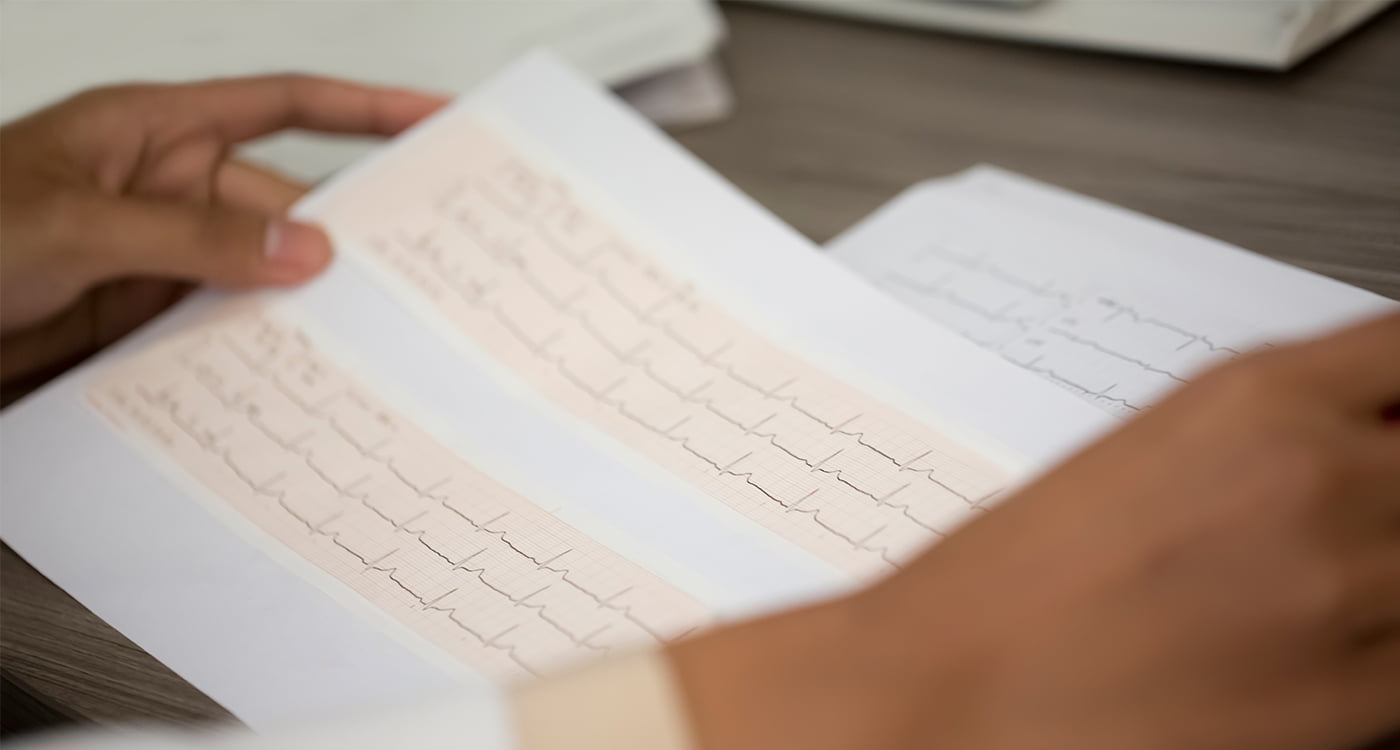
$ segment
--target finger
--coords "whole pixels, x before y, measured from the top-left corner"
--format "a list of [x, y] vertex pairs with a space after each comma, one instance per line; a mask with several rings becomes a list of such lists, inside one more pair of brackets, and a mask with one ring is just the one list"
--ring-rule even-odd
[[276, 172], [251, 163], [233, 160], [220, 163], [215, 178], [215, 197], [217, 202], [236, 208], [248, 210], [269, 216], [282, 216], [308, 191], [308, 187]]
[[380, 135], [397, 134], [443, 106], [449, 101], [444, 97], [400, 89], [372, 87], [333, 79], [301, 75], [277, 75], [231, 79], [172, 87], [195, 115], [211, 121], [228, 143], [241, 142], [287, 128], [299, 128], [329, 132]]
[[328, 264], [333, 253], [328, 237], [318, 227], [225, 206], [204, 206], [92, 195], [78, 210], [81, 229], [69, 254], [88, 283], [136, 274], [188, 280], [235, 287], [296, 284], [313, 276]]
[[1298, 379], [1333, 401], [1349, 409], [1365, 410], [1379, 416], [1400, 400], [1400, 313], [1392, 313], [1360, 324], [1324, 338], [1277, 351], [1281, 365], [1286, 357], [1287, 365]]

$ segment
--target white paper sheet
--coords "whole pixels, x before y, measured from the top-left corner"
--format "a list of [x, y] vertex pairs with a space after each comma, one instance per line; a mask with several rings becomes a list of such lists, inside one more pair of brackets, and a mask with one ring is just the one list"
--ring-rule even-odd
[[1261, 345], [1308, 336], [1394, 308], [1396, 303], [1374, 294], [1118, 208], [989, 166], [913, 187], [828, 244], [834, 257], [897, 299], [1018, 366], [1068, 390], [1106, 412], [1120, 416], [1134, 414], [1205, 367]]
[[[1098, 411], [926, 321], [841, 269], [594, 84], [542, 55], [520, 63], [301, 205], [303, 215], [332, 217], [341, 257], [322, 278], [295, 292], [250, 295], [244, 300], [302, 329], [328, 363], [420, 434], [597, 543], [657, 577], [722, 620], [837, 591], [857, 580], [827, 555], [703, 489], [705, 484], [567, 407], [493, 345], [435, 306], [424, 290], [368, 243], [378, 215], [337, 212], [379, 190], [393, 223], [420, 216], [394, 201], [421, 188], [420, 181], [377, 179], [407, 163], [423, 169], [423, 186], [463, 163], [454, 158], [422, 161], [422, 146], [459, 148], [453, 136], [484, 124], [532, 165], [558, 175], [639, 248], [732, 319], [838, 382], [915, 419], [904, 427], [912, 433], [945, 435], [1011, 482], [1055, 459], [1111, 422]], [[310, 714], [410, 698], [461, 683], [485, 684], [484, 672], [455, 660], [423, 630], [345, 577], [354, 574], [287, 544], [207, 473], [167, 446], [142, 422], [161, 415], [153, 408], [113, 419], [89, 404], [148, 389], [147, 406], [169, 407], [157, 375], [138, 367], [168, 342], [219, 315], [227, 301], [207, 293], [8, 411], [4, 417], [3, 536], [22, 556], [89, 607], [248, 723], [259, 727]], [[276, 472], [244, 481], [254, 495], [277, 496]], [[925, 478], [924, 455], [911, 454], [902, 466], [879, 468]], [[828, 475], [860, 483], [861, 466]], [[329, 515], [307, 525], [312, 536], [335, 520]], [[410, 535], [418, 529], [411, 515], [394, 523]], [[223, 433], [208, 421], [190, 434]], [[384, 578], [387, 565], [358, 572]]]

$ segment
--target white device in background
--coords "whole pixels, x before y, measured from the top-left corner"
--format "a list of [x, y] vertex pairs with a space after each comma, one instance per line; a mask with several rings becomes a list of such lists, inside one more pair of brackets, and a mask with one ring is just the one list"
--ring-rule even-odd
[[1287, 69], [1387, 7], [1394, 0], [997, 0], [974, 2], [940, 0], [768, 0], [779, 5], [954, 32], [1150, 56], [1269, 69]]

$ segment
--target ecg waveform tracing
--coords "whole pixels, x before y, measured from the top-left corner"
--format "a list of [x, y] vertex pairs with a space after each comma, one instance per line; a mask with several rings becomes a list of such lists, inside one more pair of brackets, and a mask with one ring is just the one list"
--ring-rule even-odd
[[692, 285], [664, 271], [645, 249], [587, 203], [582, 190], [480, 123], [470, 123], [434, 140], [414, 141], [360, 183], [330, 196], [321, 213], [326, 220], [357, 235], [379, 260], [466, 337], [555, 404], [774, 532], [857, 576], [889, 571], [963, 520], [1005, 483], [1001, 467], [782, 349], [707, 301]]
[[949, 242], [923, 242], [900, 253], [888, 248], [879, 253], [847, 256], [854, 267], [891, 294], [981, 346], [999, 353], [1004, 359], [1069, 390], [1110, 413], [1125, 416], [1137, 413], [1206, 365], [1239, 355], [1240, 351], [1210, 335], [1145, 312], [1119, 294], [1105, 293], [1046, 273], [1042, 262], [1022, 263], [1011, 253], [994, 255], [956, 246]]
[[262, 310], [230, 313], [106, 371], [87, 393], [92, 404], [122, 432], [148, 442], [261, 529], [433, 643], [469, 665], [505, 681], [616, 649], [675, 639], [708, 619], [703, 605], [551, 515], [464, 462], [356, 384], [300, 330]]

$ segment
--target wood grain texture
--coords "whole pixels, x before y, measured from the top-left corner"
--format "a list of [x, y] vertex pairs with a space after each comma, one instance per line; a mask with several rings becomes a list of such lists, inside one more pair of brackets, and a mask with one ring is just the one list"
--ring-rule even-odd
[[823, 243], [911, 184], [987, 162], [1124, 206], [1400, 299], [1400, 9], [1393, 9], [1288, 74], [1233, 70], [1014, 44], [858, 23], [759, 6], [729, 6], [731, 33], [724, 56], [736, 90], [737, 116], [711, 127], [679, 135], [681, 142], [810, 238]]
[[6, 728], [25, 730], [73, 722], [101, 722], [151, 720], [184, 724], [229, 717], [225, 710], [78, 603], [26, 563], [6, 544], [0, 551], [0, 610], [4, 614], [0, 632], [0, 659], [5, 677], [4, 711]]
[[[1400, 12], [1391, 10], [1338, 46], [1286, 74], [1226, 70], [1000, 43], [856, 23], [748, 5], [727, 6], [732, 35], [723, 57], [736, 89], [738, 110], [727, 122], [678, 134], [684, 145], [815, 241], [825, 241], [915, 181], [989, 162], [1128, 207], [1400, 299]], [[226, 712], [72, 600], [6, 548], [0, 560], [5, 712], [37, 706], [31, 721], [155, 719], [182, 722], [226, 717]]]

